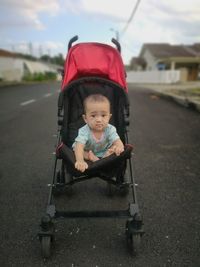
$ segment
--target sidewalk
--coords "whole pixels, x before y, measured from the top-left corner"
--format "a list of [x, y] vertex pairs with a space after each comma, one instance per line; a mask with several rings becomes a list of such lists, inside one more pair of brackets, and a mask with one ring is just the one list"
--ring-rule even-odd
[[133, 84], [138, 87], [150, 89], [154, 91], [159, 96], [168, 98], [183, 106], [188, 108], [192, 108], [200, 112], [200, 81], [193, 81], [191, 82], [187, 82], [179, 84], [143, 84]]

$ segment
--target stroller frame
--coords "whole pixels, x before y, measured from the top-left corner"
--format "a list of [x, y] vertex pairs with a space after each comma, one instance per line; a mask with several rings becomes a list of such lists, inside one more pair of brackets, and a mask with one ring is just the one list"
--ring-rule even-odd
[[[68, 181], [66, 181], [66, 171], [64, 159], [59, 157], [55, 152], [55, 160], [53, 168], [53, 174], [52, 183], [49, 185], [50, 187], [46, 210], [45, 215], [41, 218], [40, 229], [38, 235], [41, 245], [41, 253], [44, 258], [49, 258], [51, 255], [55, 234], [54, 220], [61, 218], [127, 218], [125, 232], [128, 248], [132, 255], [137, 254], [140, 247], [141, 236], [144, 234], [142, 217], [140, 213], [136, 193], [136, 189], [133, 168], [133, 152], [127, 160], [129, 169], [129, 182], [125, 182], [121, 183], [118, 181], [109, 177], [103, 176], [99, 177], [101, 179], [107, 182], [109, 194], [111, 195], [111, 190], [112, 184], [120, 189], [122, 194], [127, 195], [130, 188], [131, 190], [132, 200], [127, 209], [123, 210], [97, 210], [69, 211], [57, 210], [53, 200], [53, 195], [62, 193], [64, 189], [69, 187], [76, 183], [98, 177], [96, 176], [83, 174], [73, 179], [73, 176], [68, 176]], [[63, 105], [64, 94], [62, 90], [59, 96], [58, 101], [58, 119], [57, 142], [56, 147], [58, 148], [61, 142], [63, 121], [64, 120]], [[129, 104], [127, 104], [125, 111], [123, 115], [126, 123], [125, 132], [125, 144], [128, 144], [128, 137], [129, 113]], [[86, 77], [79, 79], [81, 83], [88, 80], [96, 81], [97, 80], [101, 82], [107, 82], [107, 79], [96, 77]], [[69, 41], [68, 50], [69, 50], [73, 42], [77, 40], [76, 36]], [[120, 45], [117, 40], [113, 39], [112, 40], [116, 45], [119, 52], [121, 50]], [[60, 170], [57, 172], [58, 163], [61, 159]], [[115, 82], [109, 81], [109, 84], [116, 86]], [[71, 82], [69, 86], [74, 84]]]

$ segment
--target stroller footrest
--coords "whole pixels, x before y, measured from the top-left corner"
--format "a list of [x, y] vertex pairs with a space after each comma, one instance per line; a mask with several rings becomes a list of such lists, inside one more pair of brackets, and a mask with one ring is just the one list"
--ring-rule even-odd
[[90, 162], [90, 161], [87, 162], [89, 166], [88, 169], [86, 169], [84, 173], [82, 173], [75, 168], [75, 157], [74, 153], [71, 148], [69, 148], [66, 144], [62, 143], [57, 147], [56, 152], [56, 154], [58, 159], [63, 159], [65, 163], [69, 173], [76, 177], [80, 177], [84, 175], [89, 176], [93, 176], [91, 177], [102, 175], [102, 173], [109, 173], [109, 176], [115, 176], [110, 174], [111, 171], [116, 169], [120, 167], [122, 162], [126, 160], [131, 158], [131, 153], [133, 149], [133, 145], [127, 144], [126, 143], [124, 151], [118, 156], [114, 154], [109, 155], [111, 156], [106, 157], [94, 162]]
[[55, 218], [61, 218], [59, 217], [68, 218], [101, 218], [99, 217], [106, 218], [130, 218], [131, 215], [129, 210], [111, 210], [107, 211], [67, 211], [69, 212], [63, 211], [56, 211], [55, 216]]

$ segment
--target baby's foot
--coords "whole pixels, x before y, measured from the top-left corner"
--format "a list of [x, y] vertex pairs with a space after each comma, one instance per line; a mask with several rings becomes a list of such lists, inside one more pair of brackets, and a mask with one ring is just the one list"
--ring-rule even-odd
[[92, 151], [89, 151], [88, 154], [88, 160], [92, 161], [93, 162], [97, 161], [98, 160], [100, 159], [95, 155], [94, 154]]

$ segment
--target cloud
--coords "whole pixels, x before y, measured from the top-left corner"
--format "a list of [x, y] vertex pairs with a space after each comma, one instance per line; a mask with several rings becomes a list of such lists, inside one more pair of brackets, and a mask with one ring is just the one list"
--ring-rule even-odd
[[[200, 4], [199, 0], [192, 0], [188, 1], [184, 0], [163, 1], [151, 0], [146, 1], [142, 1], [135, 15], [126, 32], [121, 34], [121, 41], [123, 44], [125, 40], [129, 47], [133, 46], [132, 47], [135, 52], [138, 51], [134, 56], [138, 55], [140, 50], [143, 43], [155, 43], [162, 42], [174, 44], [191, 44], [196, 42], [200, 42], [200, 35], [199, 31], [200, 25]], [[124, 25], [120, 24], [119, 28], [123, 30], [123, 26]], [[125, 44], [124, 48], [128, 50]]]
[[[79, 16], [90, 16], [98, 20], [105, 20], [114, 23], [119, 32], [123, 29], [133, 9], [137, 2], [137, 0], [125, 0], [116, 2], [115, 0], [44, 0], [28, 0], [24, 1], [14, 0], [1, 0], [0, 3], [1, 14], [0, 19], [0, 24], [1, 28], [12, 27], [32, 27], [39, 30], [44, 29], [48, 25], [44, 25], [41, 20], [41, 14], [44, 13], [50, 16], [55, 16], [64, 11]], [[188, 1], [184, 0], [163, 1], [151, 0], [146, 1], [142, 0], [134, 17], [132, 22], [130, 23], [129, 28], [138, 30], [142, 25], [142, 31], [145, 31], [145, 36], [149, 36], [150, 24], [162, 36], [157, 36], [159, 40], [163, 38], [165, 39], [163, 29], [167, 31], [168, 38], [174, 39], [176, 35], [185, 34], [196, 36], [196, 25], [199, 25], [200, 21], [200, 4], [199, 0], [192, 0]], [[129, 37], [127, 33], [125, 37]], [[142, 39], [147, 39], [143, 37]]]
[[82, 0], [82, 3], [83, 11], [88, 12], [88, 14], [94, 14], [99, 16], [99, 17], [103, 16], [115, 21], [122, 22], [126, 22], [127, 20], [127, 16], [129, 16], [131, 10], [130, 10], [137, 1], [137, 0], [132, 1], [134, 0], [118, 1], [116, 4], [116, 1], [112, 0], [109, 1], [105, 0], [98, 1], [88, 0]]
[[86, 15], [95, 17], [98, 20], [105, 19], [115, 24], [115, 30], [118, 30], [121, 35], [121, 41], [134, 45], [136, 43], [141, 46], [143, 42], [161, 42], [180, 43], [185, 42], [187, 43], [200, 41], [200, 36], [199, 32], [200, 24], [200, 4], [199, 0], [177, 0], [165, 1], [163, 0], [159, 1], [155, 0], [141, 1], [134, 17], [125, 33], [122, 32], [131, 13], [136, 4], [137, 0], [126, 0], [117, 2], [114, 0], [81, 0], [69, 1], [64, 2], [68, 4], [68, 12], [74, 12], [78, 15]]
[[[33, 28], [37, 30], [42, 30], [49, 27], [45, 23], [43, 17], [52, 16], [57, 16], [59, 22], [59, 16], [70, 17], [71, 22], [69, 32], [71, 32], [76, 26], [76, 32], [80, 27], [80, 33], [83, 28], [88, 29], [88, 25], [84, 28], [84, 24], [85, 18], [95, 20], [100, 24], [102, 20], [102, 32], [107, 25], [106, 31], [109, 32], [109, 28], [114, 28], [115, 31], [119, 31], [123, 54], [125, 55], [125, 60], [127, 63], [131, 56], [137, 56], [143, 43], [156, 42], [165, 42], [174, 44], [181, 43], [191, 43], [200, 42], [200, 35], [199, 31], [200, 25], [200, 0], [158, 0], [141, 0], [137, 10], [125, 33], [122, 32], [138, 0], [125, 0], [121, 1], [111, 0], [26, 0], [22, 1], [16, 0], [0, 0], [0, 23], [1, 33], [3, 32], [5, 37], [9, 29], [14, 29], [18, 30], [23, 27]], [[52, 48], [56, 42], [52, 44], [51, 50], [55, 50], [60, 48]], [[83, 35], [88, 36], [88, 32], [83, 32]], [[1, 40], [4, 36], [0, 33]], [[104, 36], [100, 36], [104, 41]], [[44, 37], [49, 40], [49, 36]], [[83, 25], [77, 24], [83, 22]], [[105, 40], [107, 39], [107, 35], [105, 35]], [[60, 27], [64, 26], [59, 24]]]
[[39, 17], [40, 12], [41, 13], [47, 13], [52, 16], [56, 15], [60, 10], [60, 8], [59, 3], [55, 0], [29, 0], [25, 1], [11, 0], [1, 0], [0, 3], [1, 14], [0, 19], [0, 26], [5, 28], [14, 27], [31, 27], [40, 30], [44, 29], [45, 27], [41, 21]]
[[[81, 15], [86, 14], [94, 16], [98, 19], [102, 17], [106, 17], [111, 20], [115, 19], [114, 20], [119, 22], [126, 22], [130, 15], [138, 0], [125, 0], [116, 2], [115, 0], [78, 0], [61, 0], [60, 5], [65, 7], [67, 11], [72, 13]], [[173, 19], [179, 17], [186, 21], [200, 21], [200, 4], [199, 0], [174, 0], [168, 1], [160, 0], [162, 1], [152, 0], [147, 1], [141, 0], [136, 16], [140, 9], [143, 16], [154, 21], [161, 21], [167, 19]]]
[[132, 0], [118, 1], [117, 4], [115, 0], [73, 0], [75, 1], [69, 0], [63, 0], [62, 3], [67, 12], [71, 12], [77, 15], [84, 15], [84, 14], [92, 17], [96, 17], [96, 19], [101, 19], [103, 18], [111, 21], [118, 22], [122, 22], [126, 23], [127, 17], [130, 13], [130, 10], [134, 5], [137, 1], [138, 0]]
[[[32, 42], [31, 44], [34, 56], [41, 56], [41, 54], [50, 54], [51, 56], [57, 54], [62, 50], [64, 46], [63, 43], [60, 42], [46, 41], [41, 44], [40, 42]], [[29, 51], [29, 49], [30, 43], [25, 43], [25, 45], [21, 47], [21, 51], [24, 53], [30, 52]], [[20, 43], [19, 46], [20, 48]]]
[[199, 15], [200, 11], [200, 5], [199, 0], [195, 0], [185, 1], [187, 0], [182, 1], [178, 0], [171, 2], [170, 1], [166, 2], [157, 2], [154, 0], [154, 6], [162, 12], [162, 14], [168, 14], [169, 17], [173, 17], [176, 18], [178, 17], [186, 21], [200, 21]]
[[[46, 54], [50, 54], [51, 56], [59, 54], [65, 48], [63, 43], [61, 42], [55, 42], [48, 40], [41, 43], [42, 42], [30, 42], [26, 40], [15, 41], [12, 39], [6, 39], [8, 40], [4, 40], [4, 45], [1, 45], [1, 48], [8, 50], [12, 50], [14, 52], [18, 52], [24, 54], [28, 54], [31, 52], [33, 56], [39, 57], [42, 55]], [[0, 42], [2, 42], [1, 38], [0, 37]]]

